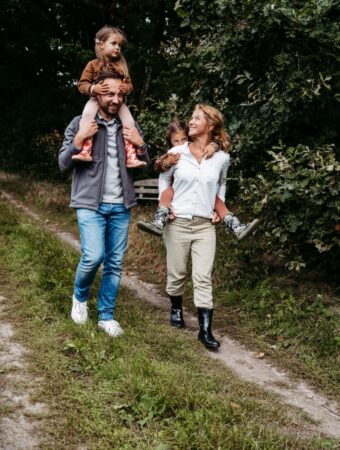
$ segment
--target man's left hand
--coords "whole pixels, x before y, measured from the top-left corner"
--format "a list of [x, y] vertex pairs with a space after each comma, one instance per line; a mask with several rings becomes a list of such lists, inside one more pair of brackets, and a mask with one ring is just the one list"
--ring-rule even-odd
[[144, 143], [144, 141], [142, 137], [139, 133], [137, 129], [134, 127], [123, 127], [123, 133], [124, 139], [128, 140], [134, 145], [137, 147], [141, 147]]

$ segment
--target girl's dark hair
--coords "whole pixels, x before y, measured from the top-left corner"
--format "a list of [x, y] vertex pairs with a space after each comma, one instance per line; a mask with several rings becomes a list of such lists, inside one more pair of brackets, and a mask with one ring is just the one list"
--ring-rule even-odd
[[184, 120], [178, 119], [173, 119], [169, 124], [166, 130], [166, 140], [169, 148], [173, 147], [172, 146], [171, 141], [171, 135], [174, 133], [180, 131], [184, 131], [187, 135], [188, 133], [188, 128], [187, 124]]

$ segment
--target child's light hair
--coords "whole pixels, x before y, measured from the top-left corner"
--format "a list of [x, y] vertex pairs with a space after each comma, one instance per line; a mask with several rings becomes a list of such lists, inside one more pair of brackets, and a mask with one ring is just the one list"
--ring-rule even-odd
[[224, 120], [223, 116], [220, 111], [213, 107], [203, 103], [195, 105], [195, 109], [198, 109], [202, 111], [208, 123], [213, 126], [213, 128], [210, 133], [211, 135], [211, 140], [219, 143], [225, 151], [229, 151], [230, 145], [231, 147], [231, 142], [230, 138], [228, 134], [224, 128]]
[[125, 58], [121, 52], [120, 56], [116, 59], [110, 60], [104, 55], [100, 46], [101, 43], [105, 43], [112, 35], [112, 34], [116, 34], [120, 36], [122, 43], [122, 45], [127, 44], [127, 40], [125, 36], [123, 31], [118, 28], [106, 25], [105, 25], [96, 33], [95, 38], [95, 51], [96, 55], [100, 62], [101, 71], [114, 71], [122, 75], [125, 80], [130, 80], [130, 76], [128, 66]]

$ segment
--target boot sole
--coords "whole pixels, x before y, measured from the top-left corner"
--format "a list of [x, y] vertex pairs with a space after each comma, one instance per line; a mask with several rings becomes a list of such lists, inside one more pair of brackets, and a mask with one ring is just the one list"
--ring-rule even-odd
[[141, 230], [153, 235], [160, 237], [163, 235], [163, 231], [162, 230], [158, 230], [148, 224], [148, 223], [139, 221], [141, 222], [137, 222], [137, 227]]
[[184, 323], [182, 324], [177, 324], [170, 321], [170, 325], [177, 328], [185, 328], [185, 324]]
[[133, 168], [146, 167], [147, 163], [142, 161], [141, 161], [137, 163], [127, 163], [126, 166], [128, 168]]
[[78, 157], [77, 155], [73, 155], [75, 156], [72, 156], [72, 160], [77, 161], [88, 162], [92, 162], [93, 160], [93, 158], [91, 157]]
[[249, 234], [255, 231], [259, 225], [260, 224], [260, 220], [258, 219], [254, 219], [249, 225], [246, 230], [242, 231], [238, 237], [237, 235], [237, 240], [241, 240], [243, 239]]
[[216, 349], [220, 348], [220, 344], [218, 342], [217, 345], [210, 345], [205, 342], [202, 339], [198, 338], [198, 339], [207, 349], [214, 350], [218, 350]]

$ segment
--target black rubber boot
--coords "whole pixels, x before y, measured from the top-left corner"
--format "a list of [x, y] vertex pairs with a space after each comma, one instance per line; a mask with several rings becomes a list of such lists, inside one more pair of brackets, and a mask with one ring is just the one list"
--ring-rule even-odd
[[183, 328], [185, 325], [183, 318], [182, 301], [182, 296], [172, 296], [168, 295], [171, 301], [172, 306], [171, 307], [170, 320], [170, 324], [178, 328]]
[[213, 313], [213, 309], [197, 308], [198, 313], [198, 317], [200, 328], [198, 339], [204, 344], [206, 348], [211, 349], [216, 349], [220, 347], [220, 342], [216, 341], [212, 334], [211, 329], [212, 319]]

